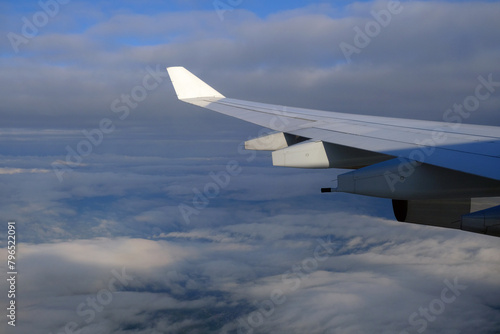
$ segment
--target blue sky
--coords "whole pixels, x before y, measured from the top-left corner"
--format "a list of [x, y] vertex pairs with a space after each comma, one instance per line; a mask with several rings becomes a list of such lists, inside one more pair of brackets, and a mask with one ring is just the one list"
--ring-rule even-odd
[[[111, 1], [102, 1], [97, 3], [90, 1], [78, 1], [79, 3], [96, 5], [100, 7], [103, 13], [108, 15], [121, 12], [129, 12], [139, 14], [153, 15], [162, 12], [191, 11], [195, 10], [206, 11], [214, 10], [216, 8], [226, 8], [243, 9], [248, 10], [262, 17], [279, 12], [278, 11], [302, 8], [306, 6], [321, 3], [329, 4], [335, 7], [342, 7], [350, 3], [349, 1], [327, 1], [323, 2], [311, 1], [300, 1], [296, 0], [288, 1], [275, 1], [271, 3], [262, 0], [256, 1], [237, 0], [225, 1], [184, 1], [180, 0], [168, 1], [149, 0], [145, 1], [126, 0], [117, 4]], [[29, 14], [39, 10], [39, 6], [38, 2], [26, 0], [3, 5], [22, 13]]]
[[[17, 220], [19, 247], [19, 319], [15, 330], [0, 317], [1, 333], [59, 333], [74, 325], [82, 333], [438, 333], [496, 333], [500, 327], [499, 238], [394, 222], [391, 201], [344, 194], [319, 194], [320, 187], [329, 187], [341, 170], [306, 170], [271, 167], [271, 153], [241, 151], [241, 143], [258, 135], [262, 128], [179, 102], [164, 69], [168, 66], [184, 66], [227, 96], [261, 102], [351, 113], [442, 121], [445, 111], [474, 92], [480, 75], [500, 78], [499, 2], [466, 1], [403, 1], [400, 13], [348, 61], [340, 46], [344, 42], [355, 46], [356, 30], [374, 19], [372, 13], [387, 9], [388, 2], [243, 1], [220, 17], [210, 1], [73, 1], [60, 6], [58, 13], [15, 48], [8, 36], [23, 35], [23, 16], [30, 20], [42, 7], [35, 1], [0, 2], [0, 113], [2, 121], [0, 128], [0, 221]], [[180, 208], [201, 201], [196, 197], [235, 161], [240, 170], [186, 221]], [[473, 124], [499, 125], [500, 92], [496, 92], [464, 121]], [[122, 97], [135, 93], [152, 74], [158, 84], [124, 113]], [[112, 123], [112, 130], [96, 137], [104, 122]], [[89, 152], [79, 160], [70, 153], [80, 149]], [[6, 238], [0, 239], [1, 255], [6, 258]], [[6, 295], [6, 280], [0, 281], [1, 301]], [[94, 310], [86, 302], [94, 299], [100, 302]], [[427, 319], [420, 310], [433, 308]], [[452, 284], [455, 295], [443, 293]], [[61, 176], [53, 166], [65, 167]], [[90, 132], [94, 143], [88, 146]]]

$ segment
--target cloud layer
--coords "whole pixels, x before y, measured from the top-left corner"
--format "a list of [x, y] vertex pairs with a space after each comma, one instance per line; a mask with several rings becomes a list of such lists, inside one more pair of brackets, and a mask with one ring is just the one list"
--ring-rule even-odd
[[345, 213], [301, 214], [277, 215], [257, 220], [229, 223], [217, 228], [196, 228], [184, 233], [173, 232], [159, 236], [153, 240], [121, 238], [104, 238], [46, 244], [24, 244], [22, 250], [22, 287], [19, 298], [23, 300], [19, 330], [26, 334], [42, 327], [47, 332], [61, 331], [68, 322], [75, 322], [82, 333], [172, 333], [189, 332], [198, 333], [269, 332], [354, 333], [375, 331], [389, 333], [416, 333], [423, 328], [430, 333], [450, 331], [473, 332], [480, 322], [480, 333], [493, 333], [499, 324], [497, 320], [498, 297], [498, 247], [495, 239], [446, 230], [397, 224], [390, 221]]
[[[0, 131], [0, 220], [17, 220], [19, 283], [18, 333], [174, 333], [496, 333], [499, 327], [499, 251], [497, 238], [393, 222], [390, 201], [343, 194], [320, 195], [319, 188], [330, 186], [340, 170], [298, 170], [270, 167], [270, 154], [240, 151], [241, 142], [258, 135], [260, 128], [178, 102], [164, 70], [165, 66], [184, 65], [227, 96], [272, 103], [352, 113], [435, 120], [442, 120], [445, 111], [474, 93], [480, 76], [493, 78], [493, 92], [464, 122], [495, 125], [499, 122], [500, 95], [498, 2], [458, 2], [404, 1], [399, 12], [361, 48], [358, 31], [365, 31], [389, 6], [389, 2], [272, 3], [259, 10], [259, 2], [243, 2], [220, 17], [208, 2], [127, 1], [122, 4], [69, 2], [15, 53], [7, 33], [22, 34], [23, 17], [30, 19], [40, 8], [38, 3], [0, 4], [0, 71], [1, 126]], [[242, 170], [186, 220], [178, 205], [194, 207], [199, 193], [233, 160]], [[343, 42], [360, 49], [347, 60], [340, 46]], [[6, 240], [1, 239], [1, 257], [6, 258]], [[61, 180], [54, 171], [54, 163], [64, 170]], [[6, 291], [6, 279], [0, 280], [0, 291]], [[112, 130], [103, 133], [103, 124], [112, 124]], [[6, 273], [5, 262], [0, 262], [1, 273]], [[0, 326], [10, 330], [2, 316]], [[77, 158], [72, 152], [89, 152]]]

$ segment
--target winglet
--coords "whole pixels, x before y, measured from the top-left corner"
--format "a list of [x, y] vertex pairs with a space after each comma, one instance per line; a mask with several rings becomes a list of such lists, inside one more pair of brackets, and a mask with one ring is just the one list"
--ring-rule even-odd
[[178, 99], [183, 100], [195, 98], [213, 97], [216, 98], [223, 98], [225, 97], [207, 84], [183, 67], [168, 67], [167, 70], [177, 95]]

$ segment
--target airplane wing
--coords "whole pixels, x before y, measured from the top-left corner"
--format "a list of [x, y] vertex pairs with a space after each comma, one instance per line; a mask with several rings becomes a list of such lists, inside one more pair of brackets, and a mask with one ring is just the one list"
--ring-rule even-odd
[[272, 150], [273, 166], [308, 168], [344, 168], [353, 170], [338, 176], [336, 188], [322, 190], [352, 193], [393, 199], [393, 205], [396, 216], [400, 221], [454, 228], [500, 236], [500, 210], [480, 210], [471, 215], [472, 198], [500, 196], [500, 127], [463, 124], [460, 115], [450, 115], [451, 123], [348, 114], [335, 112], [288, 107], [227, 98], [194, 75], [183, 67], [169, 67], [167, 69], [177, 95], [180, 100], [274, 130], [276, 133], [245, 142], [246, 149]]

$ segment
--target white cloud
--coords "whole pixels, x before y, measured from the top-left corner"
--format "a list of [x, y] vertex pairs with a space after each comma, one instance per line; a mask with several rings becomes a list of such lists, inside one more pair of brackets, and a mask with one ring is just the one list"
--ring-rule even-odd
[[[313, 5], [260, 18], [242, 8], [221, 23], [215, 12], [158, 13], [150, 16], [120, 10], [107, 12], [97, 7], [69, 6], [52, 28], [41, 34], [18, 55], [0, 58], [0, 98], [2, 166], [0, 170], [2, 217], [15, 218], [20, 226], [19, 265], [19, 333], [59, 332], [70, 321], [75, 321], [84, 333], [201, 332], [237, 329], [239, 319], [246, 319], [271, 297], [273, 289], [282, 289], [286, 298], [258, 327], [260, 332], [315, 333], [415, 332], [418, 328], [409, 324], [408, 317], [440, 296], [446, 280], [457, 279], [468, 288], [429, 325], [425, 333], [494, 331], [498, 328], [499, 258], [498, 239], [469, 233], [404, 224], [381, 218], [391, 215], [389, 202], [346, 195], [321, 196], [318, 191], [336, 177], [337, 171], [298, 171], [270, 168], [270, 157], [263, 153], [250, 163], [236, 151], [238, 143], [257, 133], [259, 129], [207, 112], [199, 112], [178, 102], [167, 79], [121, 123], [109, 108], [112, 101], [143, 81], [146, 66], [185, 65], [230, 97], [338, 111], [440, 120], [443, 111], [473, 92], [479, 74], [491, 73], [498, 80], [498, 2], [404, 2], [404, 11], [348, 65], [338, 46], [354, 39], [354, 25], [363, 26], [370, 18], [370, 10], [383, 8], [386, 2], [360, 2], [340, 8]], [[60, 183], [51, 171], [51, 161], [65, 161], [66, 149], [84, 138], [81, 131], [95, 128], [103, 117], [116, 119], [117, 130]], [[240, 159], [244, 171], [186, 226], [176, 206], [192, 201], [193, 188], [201, 188], [210, 180], [209, 173], [220, 170], [231, 159]], [[108, 287], [114, 271], [124, 270], [134, 279], [112, 291], [112, 300], [91, 322], [77, 313], [77, 307]], [[310, 265], [319, 240], [332, 235], [336, 251], [309, 273], [303, 273], [304, 262]], [[467, 121], [493, 124], [498, 123], [499, 96], [495, 95]], [[301, 269], [300, 286], [296, 289], [282, 275]], [[8, 18], [2, 31], [17, 29], [19, 22]], [[74, 29], [81, 17], [88, 19], [83, 30]], [[63, 21], [73, 29], [57, 29]]]
[[[446, 306], [447, 311], [439, 315], [438, 320], [429, 324], [429, 334], [452, 328], [466, 330], [472, 326], [465, 320], [454, 319], [458, 313], [469, 312], [482, 324], [484, 330], [496, 325], [489, 320], [496, 312], [485, 305], [496, 304], [494, 296], [500, 288], [496, 279], [500, 266], [496, 239], [473, 234], [387, 222], [370, 217], [338, 213], [314, 214], [296, 214], [295, 219], [281, 215], [267, 217], [254, 226], [245, 221], [220, 228], [204, 228], [164, 235], [165, 240], [115, 239], [103, 238], [46, 244], [20, 246], [24, 285], [19, 296], [29, 308], [21, 307], [20, 314], [27, 319], [39, 319], [48, 330], [56, 330], [72, 319], [89, 331], [104, 328], [111, 333], [119, 333], [120, 324], [128, 323], [140, 333], [141, 324], [147, 323], [149, 328], [172, 330], [194, 326], [206, 327], [213, 317], [218, 317], [233, 309], [233, 316], [218, 322], [216, 328], [237, 329], [239, 319], [247, 319], [266, 301], [271, 300], [273, 291], [280, 288], [286, 301], [274, 305], [274, 311], [257, 327], [262, 331], [288, 330], [291, 334], [307, 330], [312, 333], [340, 330], [350, 333], [372, 330], [396, 332], [409, 328], [415, 331], [407, 320], [411, 314], [440, 296], [446, 280], [468, 286], [457, 301]], [[113, 301], [89, 323], [74, 311], [79, 304], [106, 287], [112, 277], [111, 271], [123, 269], [133, 280], [113, 293]], [[315, 265], [311, 262], [319, 239], [332, 242], [333, 253]], [[26, 321], [19, 329], [27, 333], [34, 323]], [[208, 308], [212, 317], [200, 317], [200, 312]], [[313, 222], [311, 229], [304, 228], [304, 221]], [[255, 232], [266, 234], [265, 239]]]
[[5, 174], [9, 175], [14, 174], [35, 173], [47, 173], [51, 172], [50, 170], [46, 169], [32, 169], [12, 168], [0, 168], [0, 174]]

